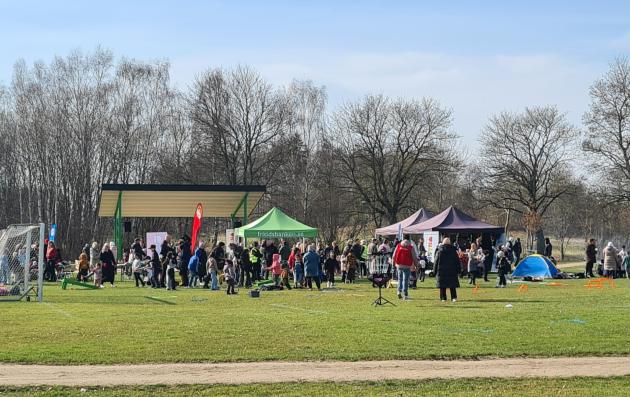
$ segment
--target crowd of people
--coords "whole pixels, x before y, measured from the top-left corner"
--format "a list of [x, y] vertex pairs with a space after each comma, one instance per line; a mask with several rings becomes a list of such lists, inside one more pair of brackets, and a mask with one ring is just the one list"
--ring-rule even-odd
[[[626, 251], [625, 244], [618, 250], [612, 242], [608, 242], [602, 251], [599, 263], [597, 262], [598, 252], [595, 239], [590, 239], [587, 244], [585, 252], [586, 263], [585, 270], [585, 277], [595, 277], [594, 270], [601, 276], [615, 278], [626, 277], [630, 278], [630, 253]], [[598, 263], [597, 267], [594, 266]]]
[[[178, 287], [218, 290], [221, 283], [226, 282], [228, 294], [236, 293], [234, 286], [249, 288], [263, 280], [271, 280], [271, 286], [285, 288], [320, 288], [323, 281], [329, 289], [335, 286], [336, 278], [342, 282], [353, 283], [357, 277], [364, 277], [368, 275], [369, 250], [376, 254], [376, 239], [371, 245], [359, 240], [351, 241], [342, 250], [335, 241], [327, 245], [307, 243], [299, 241], [291, 245], [289, 241], [281, 240], [277, 246], [275, 241], [256, 241], [247, 247], [240, 244], [227, 244], [219, 242], [209, 250], [202, 240], [193, 251], [190, 238], [186, 235], [174, 243], [169, 235], [159, 248], [154, 245], [145, 248], [139, 237], [125, 254], [122, 263], [117, 265], [111, 243], [106, 243], [99, 252], [96, 242], [85, 246], [79, 257], [78, 278], [82, 281], [93, 275], [95, 284], [101, 287], [106, 283], [115, 286], [114, 275], [118, 267], [129, 268], [137, 287], [165, 288], [174, 290]], [[385, 241], [380, 244], [386, 247], [387, 253], [391, 252], [392, 245]]]
[[[498, 269], [497, 287], [506, 287], [506, 278], [512, 266], [518, 263], [522, 250], [520, 239], [512, 240], [501, 246], [495, 246], [493, 241], [452, 242], [445, 238], [433, 254], [428, 253], [422, 239], [414, 241], [407, 236], [400, 240], [396, 239], [348, 240], [342, 248], [336, 241], [325, 244], [302, 241], [272, 240], [255, 241], [248, 245], [219, 242], [210, 248], [203, 240], [192, 248], [190, 237], [185, 235], [175, 242], [169, 235], [159, 247], [152, 245], [145, 247], [141, 238], [136, 238], [129, 250], [125, 250], [121, 264], [116, 261], [116, 246], [112, 243], [105, 243], [100, 250], [97, 243], [86, 244], [78, 259], [77, 278], [81, 281], [88, 281], [92, 277], [95, 285], [101, 288], [105, 285], [115, 286], [115, 276], [118, 268], [133, 277], [136, 287], [164, 288], [171, 291], [180, 288], [199, 288], [219, 290], [224, 283], [227, 294], [237, 294], [236, 288], [251, 288], [255, 285], [264, 285], [266, 289], [321, 289], [324, 282], [327, 288], [334, 288], [337, 282], [354, 283], [357, 279], [385, 273], [397, 284], [397, 294], [400, 299], [409, 299], [409, 289], [417, 289], [417, 283], [425, 281], [427, 274], [435, 275], [442, 300], [446, 300], [446, 291], [450, 289], [452, 301], [457, 299], [456, 292], [461, 277], [468, 277], [469, 283], [476, 284], [479, 277], [488, 282], [488, 275], [493, 265]], [[54, 281], [54, 263], [61, 259], [58, 251], [51, 242], [47, 248], [47, 280]]]
[[[98, 243], [86, 244], [79, 256], [76, 269], [78, 281], [88, 282], [92, 277], [94, 285], [102, 288], [105, 284], [115, 287], [115, 276], [119, 268], [132, 277], [137, 287], [165, 288], [172, 291], [179, 287], [221, 290], [224, 283], [227, 294], [237, 294], [237, 288], [251, 288], [255, 285], [265, 285], [265, 289], [321, 289], [323, 282], [329, 288], [334, 288], [337, 282], [353, 283], [358, 279], [386, 273], [397, 285], [397, 294], [400, 299], [409, 299], [409, 289], [417, 288], [417, 282], [424, 282], [427, 275], [434, 275], [440, 292], [440, 299], [446, 302], [449, 289], [451, 301], [456, 301], [460, 279], [467, 278], [469, 284], [476, 285], [481, 280], [489, 282], [489, 272], [496, 270], [496, 288], [507, 287], [507, 277], [520, 260], [523, 250], [520, 238], [510, 239], [499, 245], [490, 236], [480, 237], [473, 241], [444, 239], [436, 248], [432, 255], [427, 252], [422, 238], [414, 242], [408, 235], [400, 241], [396, 239], [348, 240], [342, 248], [335, 242], [319, 244], [299, 240], [295, 242], [266, 240], [253, 242], [249, 245], [219, 242], [210, 248], [201, 240], [193, 250], [190, 237], [185, 235], [175, 242], [169, 235], [158, 248], [154, 244], [146, 248], [139, 237], [124, 254], [121, 263], [116, 262], [117, 248], [114, 243], [106, 243], [99, 249]], [[599, 254], [594, 238], [587, 242], [585, 253], [586, 259], [585, 277], [595, 277], [594, 271], [605, 277], [630, 277], [630, 256], [624, 245], [619, 250], [610, 241]], [[56, 282], [62, 254], [54, 242], [45, 241], [44, 280]], [[8, 280], [8, 261], [18, 259], [26, 264], [25, 250], [22, 246], [12, 255], [0, 255], [0, 285]], [[554, 261], [552, 243], [546, 237], [544, 255]], [[38, 248], [35, 243], [31, 248], [31, 262], [37, 256]]]

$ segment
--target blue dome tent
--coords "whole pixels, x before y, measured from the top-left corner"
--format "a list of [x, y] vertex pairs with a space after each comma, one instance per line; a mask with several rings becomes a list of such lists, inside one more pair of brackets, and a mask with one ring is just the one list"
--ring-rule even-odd
[[521, 261], [512, 273], [512, 277], [521, 277], [544, 278], [552, 278], [559, 272], [555, 266], [547, 257], [536, 254], [528, 256]]

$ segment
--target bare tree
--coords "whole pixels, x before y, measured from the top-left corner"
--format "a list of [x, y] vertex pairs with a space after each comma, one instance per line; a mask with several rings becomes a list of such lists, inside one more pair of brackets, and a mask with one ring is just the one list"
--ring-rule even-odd
[[606, 196], [607, 201], [630, 202], [630, 63], [627, 58], [618, 58], [612, 63], [608, 72], [591, 86], [590, 91], [591, 102], [590, 107], [583, 117], [587, 129], [586, 138], [583, 144], [585, 152], [592, 155], [591, 167], [596, 170], [603, 181], [601, 192]]
[[504, 113], [491, 117], [480, 138], [481, 149], [480, 156], [481, 179], [479, 183], [480, 199], [494, 207], [513, 211], [522, 215], [529, 233], [536, 233], [537, 252], [542, 252], [544, 247], [543, 216], [551, 204], [560, 197], [570, 191], [571, 185], [563, 182], [568, 168], [577, 131], [554, 106], [526, 108], [522, 114]]
[[41, 221], [48, 224], [58, 223], [58, 236], [65, 252], [76, 253], [86, 237], [102, 239], [111, 237], [111, 228], [101, 223], [96, 215], [101, 184], [105, 182], [138, 183], [153, 181], [158, 157], [163, 148], [162, 132], [169, 130], [169, 120], [164, 109], [171, 109], [174, 96], [169, 86], [168, 64], [162, 62], [146, 63], [124, 59], [116, 66], [110, 52], [98, 48], [88, 55], [76, 50], [66, 57], [57, 57], [48, 65], [38, 62], [29, 68], [22, 60], [16, 65], [10, 90], [4, 92], [0, 117], [0, 135], [9, 146], [6, 152], [14, 160], [4, 168], [8, 173], [0, 177], [0, 196], [8, 197], [7, 202], [19, 203], [15, 215], [5, 217], [2, 223]]
[[569, 187], [571, 194], [565, 194], [561, 196], [549, 207], [548, 214], [545, 224], [546, 229], [554, 235], [560, 244], [560, 259], [564, 261], [566, 248], [571, 239], [582, 235], [583, 223], [576, 221], [576, 214], [583, 220], [589, 205], [589, 193], [583, 183], [579, 180], [569, 179], [566, 183], [573, 186]]
[[205, 164], [207, 169], [218, 169], [222, 180], [231, 184], [240, 184], [265, 183], [272, 179], [273, 171], [284, 158], [268, 155], [271, 150], [288, 131], [292, 118], [290, 102], [286, 94], [280, 90], [276, 90], [251, 68], [241, 66], [228, 71], [218, 69], [207, 72], [196, 81], [191, 99], [191, 116], [194, 130], [197, 134], [200, 142], [198, 157], [199, 161]]
[[295, 187], [292, 197], [299, 197], [301, 200], [294, 200], [301, 205], [301, 215], [304, 219], [309, 218], [311, 206], [312, 188], [317, 176], [316, 161], [316, 155], [319, 149], [325, 130], [325, 115], [327, 99], [325, 88], [315, 86], [312, 81], [305, 81], [293, 80], [286, 93], [290, 97], [293, 118], [290, 131], [298, 138], [303, 147], [299, 156], [292, 157], [296, 161], [291, 164], [293, 169], [301, 168], [301, 173], [293, 173], [295, 177], [291, 186]]
[[334, 116], [334, 132], [338, 139], [343, 169], [342, 177], [351, 188], [359, 201], [364, 203], [373, 213], [374, 218], [383, 217], [389, 222], [396, 222], [401, 211], [414, 189], [419, 189], [426, 181], [429, 175], [449, 167], [449, 162], [447, 146], [456, 137], [450, 131], [452, 120], [451, 112], [443, 108], [433, 99], [424, 99], [420, 101], [391, 101], [383, 96], [367, 96], [363, 101], [346, 105]]

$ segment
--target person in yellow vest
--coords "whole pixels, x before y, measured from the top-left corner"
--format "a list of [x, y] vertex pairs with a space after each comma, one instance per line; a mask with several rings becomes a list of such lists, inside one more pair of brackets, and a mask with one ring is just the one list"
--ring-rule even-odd
[[252, 283], [261, 279], [262, 261], [262, 253], [260, 249], [257, 241], [255, 241], [252, 246], [249, 253], [249, 258], [251, 263], [252, 271]]

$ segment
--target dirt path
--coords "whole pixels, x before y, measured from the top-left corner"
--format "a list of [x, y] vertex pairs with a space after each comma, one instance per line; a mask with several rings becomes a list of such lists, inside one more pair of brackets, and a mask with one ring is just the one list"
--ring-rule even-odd
[[371, 361], [349, 362], [270, 362], [248, 363], [115, 365], [77, 366], [20, 365], [0, 364], [0, 385], [24, 386], [29, 385], [100, 386], [165, 384], [216, 384], [269, 383], [283, 381], [355, 381], [396, 379], [471, 378], [564, 377], [585, 376], [600, 377], [630, 375], [630, 357], [578, 357], [572, 358], [540, 358], [491, 359], [475, 361], [454, 360], [450, 361]]

